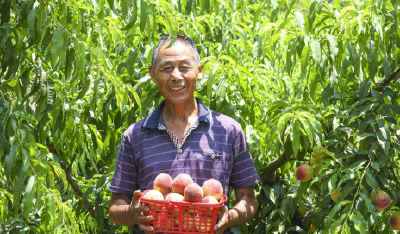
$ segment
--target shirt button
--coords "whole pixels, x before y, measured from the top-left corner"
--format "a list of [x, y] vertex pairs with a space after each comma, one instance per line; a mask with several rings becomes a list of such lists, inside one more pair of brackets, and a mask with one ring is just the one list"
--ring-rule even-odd
[[182, 149], [178, 149], [180, 150], [177, 152], [182, 153]]
[[212, 155], [211, 158], [214, 159], [215, 159], [215, 155]]

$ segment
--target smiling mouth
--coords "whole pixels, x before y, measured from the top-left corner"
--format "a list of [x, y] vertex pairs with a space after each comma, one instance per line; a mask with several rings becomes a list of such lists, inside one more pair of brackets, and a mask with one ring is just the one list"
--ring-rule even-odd
[[177, 86], [179, 87], [175, 87], [169, 88], [174, 91], [178, 91], [183, 89], [186, 87], [184, 86]]

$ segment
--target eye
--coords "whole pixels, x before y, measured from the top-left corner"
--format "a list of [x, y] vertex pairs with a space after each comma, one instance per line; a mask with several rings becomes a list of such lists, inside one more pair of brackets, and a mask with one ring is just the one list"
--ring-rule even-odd
[[171, 67], [165, 67], [165, 68], [161, 70], [165, 71], [172, 71], [173, 68]]

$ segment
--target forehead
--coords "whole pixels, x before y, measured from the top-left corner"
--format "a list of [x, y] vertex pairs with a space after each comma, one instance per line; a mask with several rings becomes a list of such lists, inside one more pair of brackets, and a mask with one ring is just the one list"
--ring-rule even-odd
[[170, 43], [170, 41], [164, 43], [160, 48], [158, 55], [156, 59], [156, 64], [159, 63], [165, 64], [165, 63], [182, 61], [195, 62], [194, 56], [193, 56], [191, 48], [183, 42], [177, 40], [173, 45], [173, 46], [167, 49], [165, 49]]

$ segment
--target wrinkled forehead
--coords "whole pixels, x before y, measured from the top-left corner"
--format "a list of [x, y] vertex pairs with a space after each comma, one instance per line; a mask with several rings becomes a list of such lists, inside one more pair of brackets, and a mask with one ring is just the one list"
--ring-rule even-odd
[[167, 48], [171, 42], [172, 41], [168, 41], [163, 44], [160, 48], [158, 55], [156, 59], [156, 64], [164, 64], [164, 63], [169, 61], [173, 58], [175, 60], [179, 60], [183, 62], [194, 63], [195, 63], [195, 59], [192, 52], [191, 48], [181, 40], [176, 40], [173, 45], [169, 48]]

